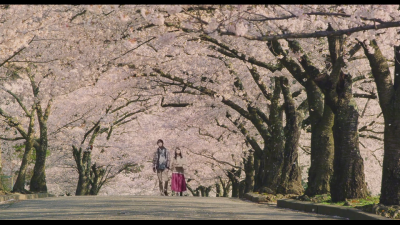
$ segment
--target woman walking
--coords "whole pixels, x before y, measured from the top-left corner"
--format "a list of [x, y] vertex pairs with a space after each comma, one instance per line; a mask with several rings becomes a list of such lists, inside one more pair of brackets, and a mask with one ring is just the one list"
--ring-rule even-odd
[[171, 167], [172, 173], [171, 190], [175, 192], [177, 196], [182, 196], [182, 192], [186, 191], [186, 184], [184, 174], [184, 167], [186, 166], [186, 162], [182, 155], [181, 151], [179, 147], [176, 147], [174, 157], [172, 157]]

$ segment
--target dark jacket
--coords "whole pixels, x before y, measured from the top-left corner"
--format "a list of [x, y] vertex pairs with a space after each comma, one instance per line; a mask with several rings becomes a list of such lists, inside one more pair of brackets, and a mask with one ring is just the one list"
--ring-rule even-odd
[[[158, 156], [160, 148], [158, 148], [155, 152], [153, 158], [153, 169], [158, 169], [158, 165], [159, 165], [158, 161], [159, 157]], [[170, 169], [170, 160], [169, 151], [164, 147], [166, 151], [166, 168]]]

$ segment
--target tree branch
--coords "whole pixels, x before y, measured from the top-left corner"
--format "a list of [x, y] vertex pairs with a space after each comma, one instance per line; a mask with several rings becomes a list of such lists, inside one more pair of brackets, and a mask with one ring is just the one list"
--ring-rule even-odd
[[[331, 31], [316, 31], [312, 33], [291, 33], [271, 35], [252, 36], [248, 35], [243, 35], [242, 37], [248, 40], [263, 41], [267, 41], [283, 39], [304, 38], [310, 38], [329, 37], [345, 35], [349, 35], [353, 33], [362, 31], [371, 30], [376, 30], [394, 27], [400, 27], [400, 21], [395, 21], [393, 22], [384, 22], [378, 25], [367, 25], [346, 29]], [[218, 32], [222, 35], [236, 36], [236, 34], [232, 32], [222, 31], [218, 28]]]

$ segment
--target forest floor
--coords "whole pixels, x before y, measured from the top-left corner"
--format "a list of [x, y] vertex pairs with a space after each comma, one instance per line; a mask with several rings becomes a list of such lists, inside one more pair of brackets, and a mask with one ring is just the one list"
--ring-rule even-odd
[[322, 215], [313, 213], [308, 213], [287, 209], [277, 208], [275, 204], [260, 204], [235, 198], [195, 197], [161, 196], [69, 196], [67, 197], [55, 197], [12, 202], [3, 207], [0, 207], [0, 220], [5, 219], [27, 219], [31, 220], [36, 219], [53, 219], [62, 220], [75, 219], [79, 220], [88, 219], [112, 220], [117, 219], [141, 219], [152, 220], [156, 219], [175, 220], [191, 220], [204, 219], [227, 220], [326, 220], [342, 220], [346, 218]]

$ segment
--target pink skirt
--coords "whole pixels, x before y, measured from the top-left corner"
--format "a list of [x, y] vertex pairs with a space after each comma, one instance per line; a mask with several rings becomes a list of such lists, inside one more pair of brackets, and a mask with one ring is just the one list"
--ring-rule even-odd
[[184, 174], [180, 173], [172, 173], [171, 190], [175, 192], [181, 192], [186, 191], [186, 184]]

